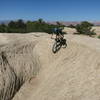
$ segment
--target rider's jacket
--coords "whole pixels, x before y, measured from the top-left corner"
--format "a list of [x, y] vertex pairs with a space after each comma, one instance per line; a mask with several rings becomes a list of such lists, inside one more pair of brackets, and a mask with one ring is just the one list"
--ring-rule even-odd
[[53, 31], [53, 33], [58, 34], [56, 35], [62, 34], [62, 30], [58, 28], [54, 28]]

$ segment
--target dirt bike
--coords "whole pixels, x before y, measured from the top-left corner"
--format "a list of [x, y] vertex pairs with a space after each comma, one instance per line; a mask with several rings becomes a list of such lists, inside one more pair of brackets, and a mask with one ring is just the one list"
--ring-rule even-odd
[[60, 38], [56, 38], [55, 40], [55, 44], [54, 42], [52, 49], [53, 53], [54, 53], [58, 52], [61, 48], [63, 45], [65, 49], [67, 46], [66, 39], [62, 38], [58, 39]]

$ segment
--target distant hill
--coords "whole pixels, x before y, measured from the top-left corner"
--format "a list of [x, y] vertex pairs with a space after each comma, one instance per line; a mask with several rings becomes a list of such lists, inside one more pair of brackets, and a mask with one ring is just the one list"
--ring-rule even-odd
[[[80, 23], [81, 22], [75, 21], [59, 21], [61, 24], [62, 22], [62, 24], [67, 26], [73, 24], [71, 25], [76, 25]], [[12, 20], [0, 20], [0, 24], [1, 24], [4, 23], [2, 24], [7, 24]], [[97, 26], [100, 26], [100, 21], [96, 22], [98, 21], [94, 22], [90, 22]], [[56, 21], [49, 21], [46, 23], [53, 24], [57, 24]], [[24, 22], [26, 22], [25, 20]]]
[[[64, 21], [59, 21], [60, 23], [67, 26], [73, 24], [71, 25], [76, 25], [82, 22], [74, 21], [68, 21], [62, 22]], [[96, 26], [100, 26], [100, 22], [90, 22], [92, 23]], [[55, 21], [53, 22], [47, 22], [50, 24], [57, 24]]]
[[[79, 22], [73, 22], [75, 21], [72, 22], [68, 21], [70, 22], [64, 21], [66, 22], [60, 21], [59, 20], [60, 23], [67, 26], [71, 24], [74, 25], [81, 23]], [[56, 25], [57, 24], [56, 21], [52, 22], [54, 21], [50, 22], [47, 23], [51, 24], [55, 24]]]
[[100, 26], [100, 22], [93, 22], [94, 25], [99, 26]]

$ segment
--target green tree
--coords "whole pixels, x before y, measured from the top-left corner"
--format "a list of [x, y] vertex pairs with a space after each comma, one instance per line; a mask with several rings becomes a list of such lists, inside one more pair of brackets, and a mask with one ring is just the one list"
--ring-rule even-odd
[[31, 32], [46, 32], [50, 34], [52, 33], [52, 29], [55, 27], [60, 27], [58, 25], [54, 25], [46, 23], [43, 19], [39, 19], [36, 21], [27, 21], [26, 23], [21, 19], [20, 19], [16, 21], [11, 21], [7, 24], [9, 25], [3, 25], [5, 24], [0, 25], [0, 32], [16, 33], [24, 33], [28, 32], [26, 33]]
[[75, 27], [78, 33], [77, 34], [91, 35], [89, 36], [94, 35], [97, 33], [95, 33], [93, 29], [92, 31], [92, 26], [94, 25], [86, 21], [84, 21], [82, 22], [81, 23], [76, 25], [76, 27]]
[[16, 22], [16, 26], [18, 30], [18, 32], [20, 32], [25, 33], [26, 31], [26, 25], [22, 19], [20, 19]]
[[9, 27], [11, 28], [15, 28], [16, 27], [16, 23], [14, 21], [10, 21], [8, 24]]
[[28, 32], [32, 32], [36, 31], [36, 24], [35, 26], [36, 23], [35, 22], [27, 21], [26, 26], [27, 33]]
[[41, 23], [41, 24], [46, 22], [41, 18], [40, 19], [39, 18], [37, 22]]
[[22, 21], [24, 20], [19, 19], [21, 20], [15, 21], [13, 21], [9, 22], [8, 27], [8, 32], [11, 33], [9, 32], [14, 33], [22, 33], [26, 32], [26, 24]]
[[7, 28], [8, 27], [4, 24], [1, 24], [0, 27], [0, 32], [4, 33], [5, 31], [6, 33]]

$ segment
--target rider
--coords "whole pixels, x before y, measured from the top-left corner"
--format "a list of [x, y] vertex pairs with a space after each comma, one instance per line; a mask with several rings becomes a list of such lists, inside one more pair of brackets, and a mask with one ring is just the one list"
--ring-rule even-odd
[[53, 34], [56, 34], [56, 39], [60, 39], [64, 37], [64, 35], [62, 31], [63, 29], [63, 27], [58, 27], [60, 28], [56, 27], [53, 29], [53, 30], [51, 38], [52, 38]]

